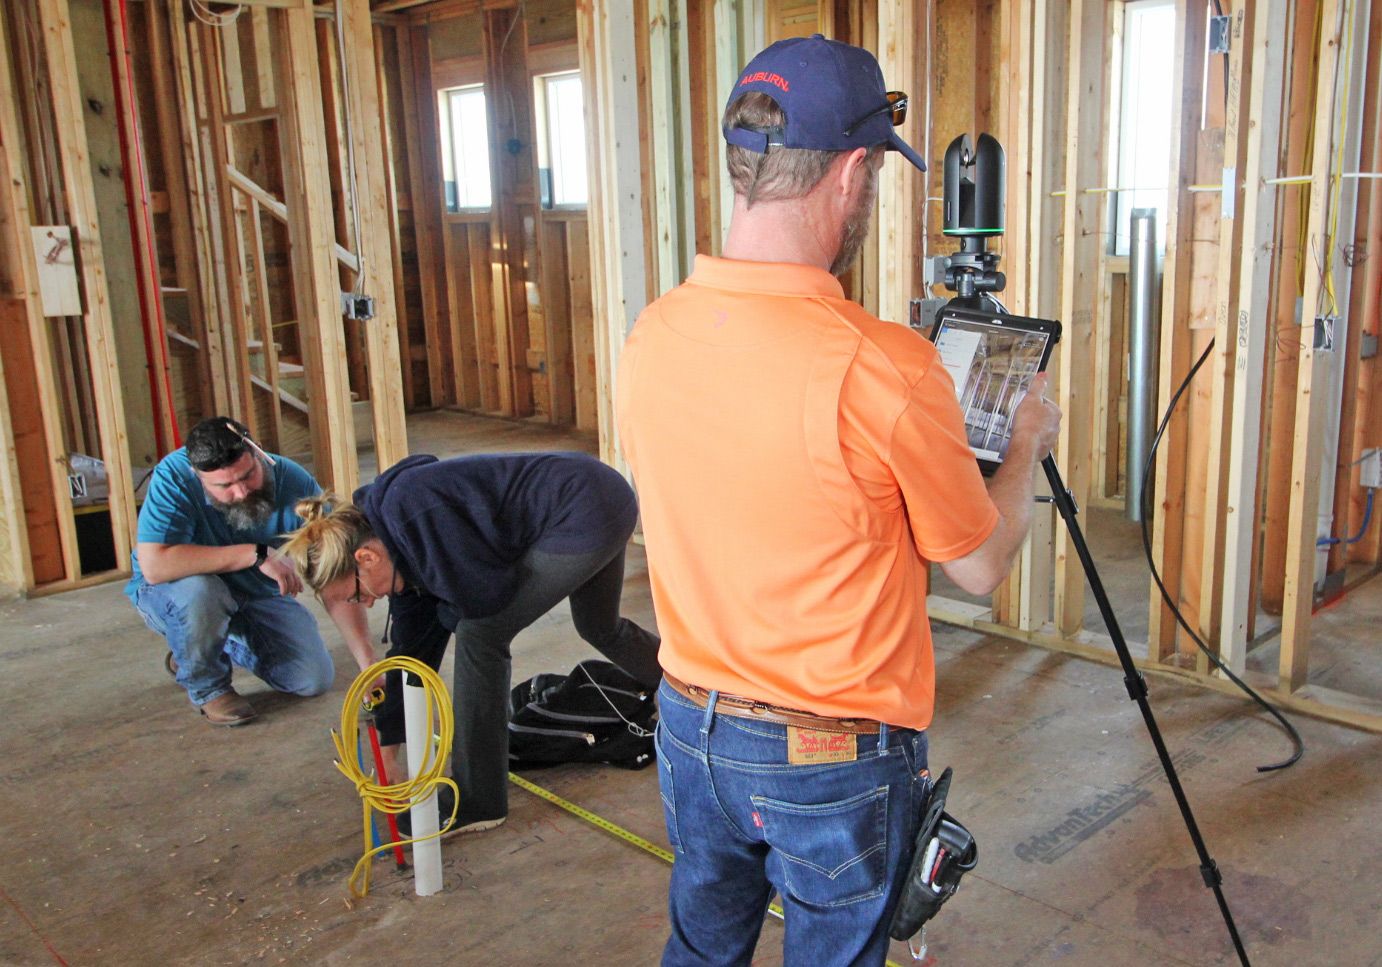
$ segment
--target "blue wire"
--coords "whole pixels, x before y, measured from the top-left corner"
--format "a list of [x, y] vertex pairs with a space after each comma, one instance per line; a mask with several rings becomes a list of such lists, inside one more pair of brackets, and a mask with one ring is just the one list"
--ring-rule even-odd
[[1322, 547], [1343, 544], [1347, 545], [1356, 543], [1362, 539], [1369, 526], [1373, 509], [1375, 489], [1369, 487], [1365, 509], [1365, 513], [1359, 531], [1354, 537], [1345, 539], [1339, 538], [1322, 538], [1317, 541], [1317, 546]]

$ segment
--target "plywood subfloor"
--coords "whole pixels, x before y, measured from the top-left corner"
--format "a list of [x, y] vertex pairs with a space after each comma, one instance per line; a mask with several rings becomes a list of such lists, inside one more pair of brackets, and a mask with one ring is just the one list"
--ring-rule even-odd
[[[11, 697], [0, 738], [0, 964], [312, 964], [639, 965], [656, 963], [666, 931], [666, 869], [660, 861], [520, 790], [512, 790], [510, 824], [496, 831], [446, 842], [444, 894], [423, 900], [381, 860], [371, 898], [347, 908], [344, 883], [359, 852], [360, 813], [348, 783], [333, 769], [330, 737], [349, 675], [346, 649], [326, 624], [340, 674], [331, 694], [310, 701], [277, 697], [247, 675], [238, 682], [264, 714], [245, 729], [215, 730], [199, 719], [161, 669], [162, 649], [114, 585], [0, 606], [0, 669]], [[1137, 711], [1113, 669], [966, 631], [937, 628], [939, 715], [932, 733], [932, 766], [955, 766], [954, 810], [979, 837], [981, 863], [931, 930], [931, 965], [1167, 965], [1236, 963]], [[1382, 738], [1308, 720], [1298, 722], [1310, 749], [1302, 763], [1283, 774], [1258, 775], [1253, 766], [1282, 756], [1287, 744], [1245, 701], [1154, 679], [1151, 698], [1207, 841], [1225, 876], [1225, 890], [1256, 965], [1382, 965], [1377, 935], [1382, 893]], [[569, 766], [532, 777], [558, 794], [664, 846], [656, 773]], [[447, 452], [454, 442], [480, 440], [493, 449], [588, 448], [588, 442], [510, 424], [434, 413], [414, 434], [414, 449]], [[560, 608], [515, 643], [515, 675], [564, 669], [589, 654]], [[632, 547], [624, 611], [639, 622], [653, 620], [642, 553]], [[780, 924], [766, 923], [755, 964], [782, 964]], [[898, 944], [892, 960], [911, 962]]]

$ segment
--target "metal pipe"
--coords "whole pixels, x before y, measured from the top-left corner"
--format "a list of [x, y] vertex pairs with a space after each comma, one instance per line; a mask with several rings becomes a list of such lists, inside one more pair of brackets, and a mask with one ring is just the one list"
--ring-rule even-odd
[[1127, 438], [1125, 472], [1125, 516], [1132, 521], [1140, 521], [1143, 515], [1137, 498], [1142, 489], [1144, 467], [1156, 421], [1156, 402], [1160, 280], [1156, 239], [1156, 209], [1140, 208], [1131, 212], [1129, 272], [1129, 358], [1127, 400]]

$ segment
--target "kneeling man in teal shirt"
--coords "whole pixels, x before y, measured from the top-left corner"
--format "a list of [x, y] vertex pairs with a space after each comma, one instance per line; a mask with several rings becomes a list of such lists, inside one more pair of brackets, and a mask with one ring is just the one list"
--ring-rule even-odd
[[[335, 671], [314, 617], [294, 597], [303, 587], [292, 565], [273, 552], [283, 536], [303, 525], [294, 508], [297, 502], [322, 490], [310, 473], [289, 458], [267, 454], [254, 443], [244, 425], [223, 416], [199, 422], [188, 435], [185, 447], [167, 455], [155, 468], [139, 516], [133, 575], [125, 591], [150, 628], [167, 640], [166, 668], [212, 725], [239, 726], [256, 717], [255, 709], [232, 686], [232, 665], [246, 668], [278, 691], [304, 696], [320, 695], [330, 687]], [[375, 661], [364, 609], [358, 602], [340, 601], [327, 608], [361, 669]]]

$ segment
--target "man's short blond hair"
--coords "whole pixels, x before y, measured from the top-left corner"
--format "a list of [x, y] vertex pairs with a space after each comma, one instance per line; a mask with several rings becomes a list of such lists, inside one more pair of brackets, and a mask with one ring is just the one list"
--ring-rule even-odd
[[[743, 196], [749, 208], [757, 201], [789, 200], [805, 196], [822, 180], [837, 157], [847, 152], [773, 146], [760, 153], [730, 143], [727, 147], [727, 170], [736, 195]], [[724, 130], [741, 127], [759, 131], [786, 127], [785, 113], [772, 98], [760, 92], [748, 92], [727, 106], [723, 121]]]

